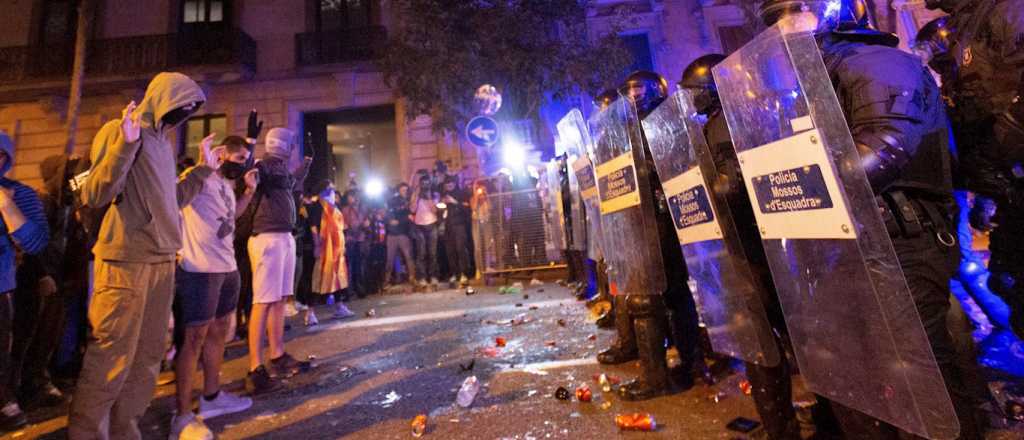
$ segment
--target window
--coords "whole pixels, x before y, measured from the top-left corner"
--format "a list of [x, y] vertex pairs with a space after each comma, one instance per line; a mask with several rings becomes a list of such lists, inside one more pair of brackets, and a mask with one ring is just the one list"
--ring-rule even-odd
[[225, 21], [226, 4], [224, 0], [185, 0], [183, 4], [183, 22], [187, 24], [198, 23], [220, 23]]
[[69, 0], [49, 0], [44, 3], [43, 14], [40, 31], [40, 45], [45, 46], [52, 46], [73, 45], [76, 27], [77, 13], [76, 2]]
[[629, 66], [627, 73], [639, 70], [643, 70], [654, 71], [654, 64], [648, 37], [646, 33], [620, 35], [621, 40], [633, 56], [633, 64]]
[[322, 32], [365, 27], [370, 26], [372, 22], [371, 11], [371, 0], [317, 0], [317, 30]]
[[218, 142], [227, 136], [226, 121], [225, 115], [203, 115], [190, 118], [184, 125], [184, 136], [182, 137], [184, 150], [184, 155], [193, 159], [198, 159], [199, 143], [212, 132], [218, 134], [214, 142]]

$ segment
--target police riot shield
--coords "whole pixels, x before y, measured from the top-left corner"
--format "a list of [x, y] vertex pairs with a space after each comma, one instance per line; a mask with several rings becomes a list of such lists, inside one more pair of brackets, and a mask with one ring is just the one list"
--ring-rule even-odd
[[644, 150], [641, 143], [640, 123], [633, 105], [626, 99], [619, 99], [592, 117], [589, 123], [594, 144], [595, 175], [598, 189], [603, 235], [603, 250], [613, 294], [641, 295], [662, 293], [667, 287], [659, 243], [652, 193]]
[[701, 122], [697, 118], [690, 90], [679, 90], [654, 111], [642, 122], [652, 157], [662, 184], [690, 276], [691, 289], [714, 351], [767, 367], [778, 365], [780, 356], [764, 306], [764, 299], [775, 294], [766, 286], [770, 281], [756, 278], [735, 224], [725, 191], [716, 184], [719, 175], [711, 152], [704, 138]]
[[565, 155], [565, 165], [567, 173], [568, 191], [567, 195], [569, 211], [567, 230], [567, 240], [569, 249], [576, 251], [585, 251], [587, 247], [586, 223], [587, 221], [584, 204], [578, 179], [574, 171], [573, 165], [582, 155], [583, 147], [574, 139], [567, 139], [561, 133], [561, 124], [575, 112], [582, 123], [582, 116], [578, 110], [573, 110], [562, 119], [557, 127], [559, 132], [557, 144]]
[[570, 192], [572, 250], [588, 251], [588, 258], [597, 261], [600, 257], [600, 217], [598, 193], [592, 165], [586, 151], [590, 143], [590, 137], [586, 123], [581, 112], [577, 109], [573, 109], [558, 122], [557, 127], [559, 142], [563, 144], [566, 153]]
[[554, 159], [546, 164], [538, 181], [538, 189], [543, 208], [545, 236], [545, 250], [549, 261], [560, 261], [564, 250], [566, 249], [565, 220], [562, 198], [560, 168], [560, 163], [558, 159]]
[[917, 435], [935, 439], [957, 438], [959, 425], [915, 304], [863, 169], [851, 134], [812, 33], [786, 33], [776, 26], [767, 30], [715, 67], [713, 71], [735, 148], [801, 372], [811, 391]]

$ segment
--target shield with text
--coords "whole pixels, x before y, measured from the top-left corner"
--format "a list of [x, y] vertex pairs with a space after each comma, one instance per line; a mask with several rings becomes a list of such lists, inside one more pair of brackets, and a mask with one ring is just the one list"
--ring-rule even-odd
[[769, 28], [713, 69], [732, 139], [801, 373], [811, 391], [927, 439], [950, 439], [958, 436], [959, 424], [931, 347], [867, 178], [815, 38], [812, 33], [786, 33], [777, 26]]

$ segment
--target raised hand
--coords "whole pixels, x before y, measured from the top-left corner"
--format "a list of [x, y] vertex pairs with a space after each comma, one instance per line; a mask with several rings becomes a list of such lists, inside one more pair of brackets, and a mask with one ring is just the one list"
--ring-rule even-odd
[[263, 127], [263, 121], [258, 121], [258, 113], [254, 108], [250, 113], [248, 117], [247, 126], [247, 132], [246, 137], [250, 144], [255, 144]]
[[211, 149], [212, 143], [217, 133], [212, 133], [200, 142], [199, 151], [198, 165], [202, 166], [204, 165], [213, 169], [217, 170], [221, 164], [220, 153], [225, 150], [225, 146], [221, 146]]
[[133, 99], [122, 111], [121, 129], [125, 142], [130, 143], [136, 142], [140, 137], [140, 129], [139, 116], [134, 114], [137, 105]]

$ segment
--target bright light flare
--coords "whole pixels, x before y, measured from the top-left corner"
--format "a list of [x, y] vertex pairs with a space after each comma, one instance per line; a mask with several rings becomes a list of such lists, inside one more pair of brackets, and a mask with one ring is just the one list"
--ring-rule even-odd
[[365, 189], [366, 195], [372, 198], [376, 198], [380, 196], [384, 193], [385, 188], [383, 182], [378, 178], [372, 178], [367, 181]]
[[525, 165], [527, 158], [526, 147], [515, 141], [508, 141], [503, 144], [503, 149], [502, 154], [503, 162], [511, 168], [516, 169], [521, 169]]

